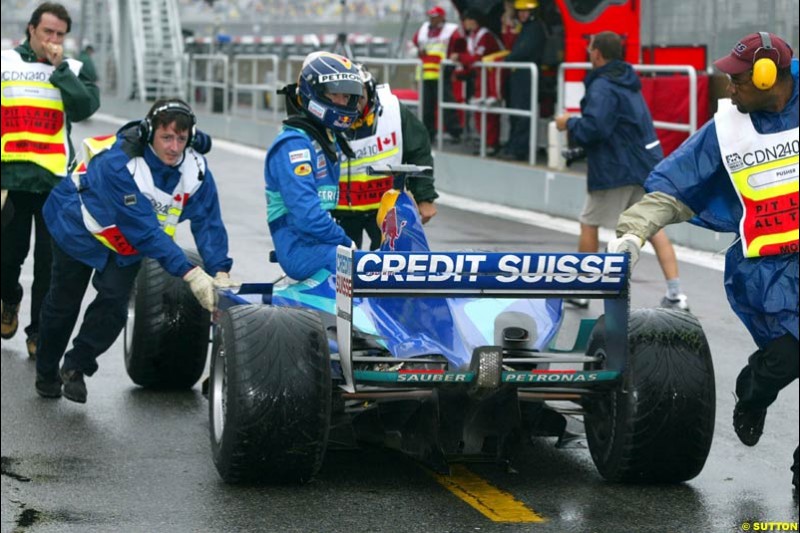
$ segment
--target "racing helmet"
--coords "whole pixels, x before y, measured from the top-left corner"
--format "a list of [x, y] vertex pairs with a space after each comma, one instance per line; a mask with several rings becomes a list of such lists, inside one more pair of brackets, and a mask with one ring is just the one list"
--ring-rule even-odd
[[383, 109], [377, 93], [377, 85], [374, 77], [363, 64], [358, 64], [357, 67], [361, 76], [362, 81], [366, 98], [364, 106], [352, 127], [353, 130], [358, 130], [364, 128], [368, 130], [365, 136], [369, 136], [374, 135], [377, 128], [377, 117], [381, 116]]
[[[326, 127], [336, 131], [344, 131], [351, 127], [359, 114], [357, 107], [358, 99], [362, 94], [363, 83], [357, 67], [348, 59], [342, 56], [327, 52], [316, 52], [309, 55], [303, 63], [298, 82], [298, 93], [302, 107], [312, 119], [316, 120]], [[336, 104], [327, 96], [332, 93], [341, 93], [349, 96], [347, 103], [343, 105]]]

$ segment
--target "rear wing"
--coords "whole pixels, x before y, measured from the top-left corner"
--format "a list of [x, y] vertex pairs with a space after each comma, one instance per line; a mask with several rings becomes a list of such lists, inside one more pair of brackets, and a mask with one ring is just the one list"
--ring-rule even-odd
[[341, 366], [345, 381], [344, 390], [356, 392], [352, 363], [353, 297], [422, 297], [567, 298], [604, 299], [607, 340], [617, 347], [609, 357], [609, 369], [622, 370], [626, 351], [629, 308], [629, 257], [625, 254], [584, 254], [469, 252], [433, 252], [357, 251], [339, 245], [337, 250], [336, 291], [337, 338]]

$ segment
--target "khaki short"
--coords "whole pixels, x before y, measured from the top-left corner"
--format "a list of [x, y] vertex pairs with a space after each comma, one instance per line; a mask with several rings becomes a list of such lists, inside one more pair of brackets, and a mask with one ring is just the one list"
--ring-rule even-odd
[[646, 194], [642, 186], [635, 185], [620, 187], [597, 191], [589, 192], [582, 212], [578, 220], [583, 224], [611, 229], [615, 229], [621, 213], [641, 199]]

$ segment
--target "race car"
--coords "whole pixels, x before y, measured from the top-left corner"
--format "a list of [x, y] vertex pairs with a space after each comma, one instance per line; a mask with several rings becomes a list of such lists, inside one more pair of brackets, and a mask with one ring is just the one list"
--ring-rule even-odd
[[[394, 176], [395, 188], [384, 196], [378, 216], [384, 239], [380, 250], [367, 252], [338, 248], [336, 273], [323, 271], [309, 279], [271, 284], [245, 284], [237, 291], [221, 291], [220, 312], [213, 322], [210, 374], [204, 388], [208, 394], [211, 449], [216, 468], [225, 482], [307, 482], [320, 469], [327, 449], [375, 442], [405, 452], [443, 474], [454, 460], [479, 457], [511, 466], [525, 438], [544, 436], [568, 437], [566, 416], [582, 416], [591, 457], [603, 477], [614, 482], [683, 482], [700, 473], [711, 447], [715, 414], [715, 379], [709, 347], [699, 321], [688, 312], [662, 309], [629, 309], [629, 256], [622, 254], [573, 254], [533, 252], [430, 251], [413, 199], [404, 189], [405, 178], [419, 173], [423, 167], [397, 165], [371, 169]], [[192, 387], [202, 375], [207, 356], [210, 318], [181, 283], [150, 262], [144, 264], [132, 299], [125, 339], [126, 368], [133, 381], [145, 387]], [[554, 348], [564, 315], [562, 298], [604, 299], [604, 314], [596, 320], [583, 319], [571, 350]]]

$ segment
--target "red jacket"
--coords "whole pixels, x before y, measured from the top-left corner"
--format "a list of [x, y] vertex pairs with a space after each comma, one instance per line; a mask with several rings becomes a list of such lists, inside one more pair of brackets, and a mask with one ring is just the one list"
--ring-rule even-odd
[[486, 28], [481, 27], [477, 30], [469, 34], [466, 38], [466, 50], [458, 55], [458, 61], [467, 68], [474, 63], [481, 60], [485, 56], [503, 50], [503, 45], [495, 35]]

